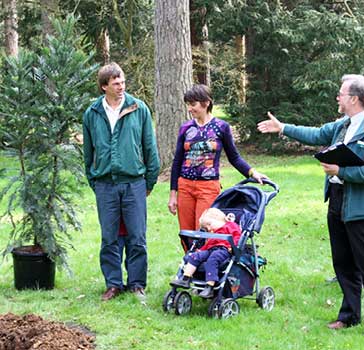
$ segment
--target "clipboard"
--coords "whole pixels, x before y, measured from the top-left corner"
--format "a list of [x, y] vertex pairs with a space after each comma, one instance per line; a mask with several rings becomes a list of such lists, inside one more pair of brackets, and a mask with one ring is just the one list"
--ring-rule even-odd
[[364, 166], [364, 160], [351, 150], [348, 146], [341, 142], [329, 147], [315, 154], [314, 157], [321, 162], [331, 164], [336, 164], [341, 167], [354, 166]]

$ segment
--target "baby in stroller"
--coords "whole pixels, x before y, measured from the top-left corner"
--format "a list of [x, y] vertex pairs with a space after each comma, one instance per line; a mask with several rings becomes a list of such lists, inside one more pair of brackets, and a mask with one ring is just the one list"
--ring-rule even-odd
[[[163, 297], [163, 311], [168, 312], [174, 311], [176, 315], [186, 315], [192, 310], [192, 294], [210, 300], [208, 311], [209, 317], [225, 319], [238, 314], [241, 309], [236, 299], [243, 298], [253, 300], [263, 309], [269, 311], [273, 309], [275, 301], [274, 290], [269, 286], [260, 287], [260, 268], [266, 265], [266, 259], [258, 255], [254, 237], [261, 231], [265, 216], [265, 208], [268, 204], [279, 192], [279, 186], [266, 178], [262, 181], [271, 187], [266, 191], [248, 183], [256, 183], [255, 179], [246, 179], [221, 193], [215, 200], [210, 209], [204, 212], [200, 220], [201, 227], [210, 232], [181, 230], [179, 235], [185, 237], [194, 239], [192, 245], [179, 266], [176, 279], [170, 283], [172, 287]], [[191, 295], [188, 290], [178, 290], [182, 288], [191, 290]], [[224, 257], [228, 258], [221, 263]]]
[[[206, 240], [205, 244], [200, 248], [188, 255], [186, 264], [184, 267], [184, 273], [182, 278], [174, 280], [170, 284], [174, 287], [179, 287], [189, 289], [192, 276], [197, 269], [199, 265], [205, 262], [205, 277], [206, 285], [202, 292], [200, 292], [199, 296], [206, 299], [212, 298], [214, 295], [214, 284], [219, 281], [218, 271], [221, 264], [231, 258], [231, 246], [229, 242], [225, 240], [212, 238]], [[207, 232], [223, 234], [231, 234], [235, 245], [237, 245], [241, 234], [241, 230], [238, 224], [235, 223], [233, 217], [232, 219], [222, 211], [216, 208], [208, 208], [200, 217], [199, 221], [201, 229], [206, 230]]]

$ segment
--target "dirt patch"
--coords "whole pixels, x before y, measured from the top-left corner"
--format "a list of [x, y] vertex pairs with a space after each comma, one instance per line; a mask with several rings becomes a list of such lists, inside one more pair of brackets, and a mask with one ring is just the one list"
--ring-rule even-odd
[[62, 323], [57, 322], [47, 321], [36, 315], [30, 314], [22, 316], [18, 316], [10, 313], [4, 315], [0, 315], [0, 350], [77, 350], [88, 350], [95, 349], [94, 340], [95, 342], [95, 336], [85, 328], [76, 325], [68, 326]]

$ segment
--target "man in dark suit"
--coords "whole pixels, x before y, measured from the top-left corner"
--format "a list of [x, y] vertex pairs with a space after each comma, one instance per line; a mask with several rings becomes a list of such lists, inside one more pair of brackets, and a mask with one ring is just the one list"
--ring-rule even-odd
[[[337, 319], [327, 325], [331, 329], [339, 329], [357, 325], [361, 322], [361, 296], [364, 268], [364, 166], [341, 167], [336, 164], [321, 163], [323, 169], [326, 174], [325, 187], [325, 200], [329, 199], [328, 215], [327, 216], [334, 270], [343, 293], [343, 301]], [[338, 142], [344, 142], [348, 147], [362, 158], [364, 157], [364, 76], [351, 74], [342, 76], [342, 84], [337, 97], [338, 111], [345, 116], [337, 121], [325, 124], [320, 127], [309, 127], [284, 124], [268, 112], [269, 119], [258, 123], [258, 130], [263, 133], [280, 133], [306, 144], [317, 145], [332, 145]]]

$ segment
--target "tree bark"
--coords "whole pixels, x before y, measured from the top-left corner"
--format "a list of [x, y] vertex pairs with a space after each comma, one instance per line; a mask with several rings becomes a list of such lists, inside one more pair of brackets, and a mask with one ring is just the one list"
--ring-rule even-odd
[[51, 20], [59, 11], [59, 0], [40, 0], [41, 10], [42, 35], [42, 39], [44, 43], [46, 43], [48, 35], [52, 35], [53, 33], [53, 27], [51, 21]]
[[122, 18], [119, 11], [118, 7], [118, 3], [117, 0], [112, 0], [113, 12], [113, 14], [118, 25], [123, 35], [124, 39], [124, 44], [130, 54], [133, 47], [132, 37], [133, 27], [133, 18], [136, 14], [137, 9], [135, 0], [127, 0], [126, 5], [126, 6], [128, 10], [128, 14], [126, 24], [125, 22]]
[[246, 103], [246, 94], [248, 81], [247, 78], [245, 60], [246, 62], [246, 43], [245, 36], [239, 35], [238, 34], [235, 38], [235, 43], [237, 58], [237, 65], [239, 73], [239, 90], [237, 94], [238, 98], [238, 101], [241, 105]]
[[188, 119], [187, 109], [183, 100], [184, 92], [192, 86], [192, 61], [190, 31], [189, 6], [189, 0], [181, 0], [177, 2], [174, 0], [155, 0], [155, 95], [156, 127], [158, 144], [161, 163], [162, 168], [169, 166], [173, 158], [178, 131], [182, 123]]
[[100, 54], [102, 57], [103, 61], [103, 65], [110, 63], [110, 41], [109, 32], [107, 28], [106, 28], [101, 31], [97, 43], [97, 49]]
[[3, 5], [5, 17], [4, 23], [5, 43], [5, 51], [7, 55], [12, 56], [18, 56], [18, 28], [17, 5], [17, 0], [3, 0]]

